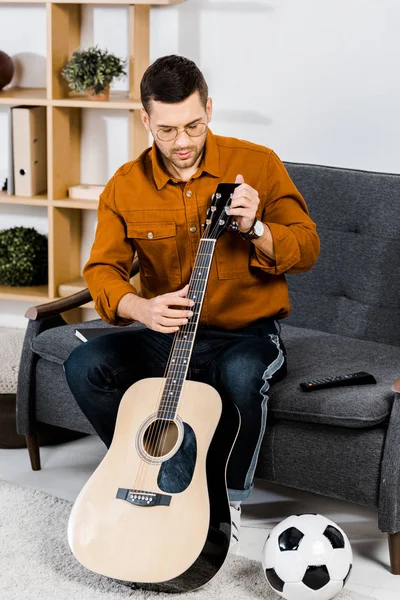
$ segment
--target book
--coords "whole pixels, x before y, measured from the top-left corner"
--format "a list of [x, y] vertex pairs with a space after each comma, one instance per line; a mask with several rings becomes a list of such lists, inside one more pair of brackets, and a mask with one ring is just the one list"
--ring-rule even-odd
[[80, 184], [68, 188], [68, 196], [73, 199], [86, 199], [91, 200], [98, 201], [100, 195], [103, 191], [105, 187], [104, 185]]
[[113, 327], [89, 328], [83, 328], [75, 329], [74, 334], [77, 338], [84, 342], [95, 338], [100, 336], [119, 332], [126, 329], [126, 327], [117, 326]]

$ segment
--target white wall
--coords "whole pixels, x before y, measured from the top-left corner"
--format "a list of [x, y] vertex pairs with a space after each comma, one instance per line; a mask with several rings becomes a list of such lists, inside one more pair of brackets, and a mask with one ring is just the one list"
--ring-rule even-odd
[[[398, 31], [400, 20], [400, 0], [205, 0], [187, 0], [180, 6], [151, 8], [151, 61], [164, 54], [179, 53], [195, 60], [206, 76], [215, 108], [212, 127], [215, 133], [244, 138], [273, 148], [283, 160], [306, 162], [378, 171], [400, 173], [400, 38]], [[45, 86], [45, 6], [0, 4], [1, 49], [18, 58], [19, 73], [16, 79], [24, 86], [36, 85], [38, 78]], [[124, 111], [84, 111], [82, 149], [82, 182], [105, 183], [119, 165], [128, 160], [127, 117]], [[120, 6], [89, 6], [84, 9], [82, 44], [99, 43], [123, 57], [127, 52], [127, 8]], [[0, 228], [34, 222], [42, 233], [47, 231], [46, 217], [36, 208], [12, 208], [0, 206]], [[0, 305], [0, 324], [25, 324], [23, 314], [28, 305], [2, 301]], [[0, 182], [6, 169], [6, 110], [0, 108]], [[86, 215], [83, 226], [82, 262], [86, 257], [93, 237], [94, 215]], [[119, 82], [116, 87], [126, 90], [127, 82]]]

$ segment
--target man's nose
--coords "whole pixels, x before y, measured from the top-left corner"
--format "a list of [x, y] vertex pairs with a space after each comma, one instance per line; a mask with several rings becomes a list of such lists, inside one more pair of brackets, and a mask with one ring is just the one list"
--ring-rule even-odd
[[179, 132], [177, 137], [175, 141], [176, 141], [177, 145], [184, 147], [187, 146], [188, 142], [190, 143], [190, 137], [185, 130]]

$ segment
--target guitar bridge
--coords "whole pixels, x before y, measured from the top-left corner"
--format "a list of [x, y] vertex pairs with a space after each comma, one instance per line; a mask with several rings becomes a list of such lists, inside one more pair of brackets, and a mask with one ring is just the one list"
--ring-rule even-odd
[[162, 494], [139, 490], [131, 489], [119, 488], [116, 497], [117, 499], [121, 499], [126, 501], [137, 506], [149, 507], [154, 506], [169, 506], [171, 501], [171, 495]]

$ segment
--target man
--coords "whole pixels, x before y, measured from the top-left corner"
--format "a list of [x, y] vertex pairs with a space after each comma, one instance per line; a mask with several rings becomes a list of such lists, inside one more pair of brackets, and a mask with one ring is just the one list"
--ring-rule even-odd
[[[65, 363], [67, 380], [78, 404], [106, 445], [111, 445], [119, 403], [126, 389], [139, 379], [164, 374], [175, 332], [190, 320], [193, 301], [187, 298], [188, 284], [211, 197], [220, 181], [240, 183], [234, 193], [229, 214], [238, 222], [238, 231], [225, 232], [217, 242], [191, 361], [197, 379], [216, 387], [224, 402], [233, 401], [241, 413], [241, 427], [226, 471], [233, 525], [233, 541], [237, 539], [241, 503], [251, 492], [258, 455], [266, 424], [266, 407], [270, 387], [286, 375], [286, 355], [278, 321], [289, 314], [290, 308], [285, 274], [306, 271], [314, 265], [319, 252], [319, 239], [304, 200], [294, 185], [277, 155], [270, 149], [236, 139], [216, 136], [209, 129], [213, 106], [203, 75], [192, 61], [178, 56], [167, 56], [157, 60], [146, 70], [141, 83], [142, 121], [155, 143], [135, 160], [122, 166], [108, 183], [100, 198], [96, 236], [84, 274], [98, 312], [106, 322], [116, 325], [126, 325], [138, 320], [147, 327], [137, 330], [128, 328], [116, 335], [101, 336], [77, 348]], [[138, 254], [141, 276], [141, 296], [128, 280], [135, 250]]]

